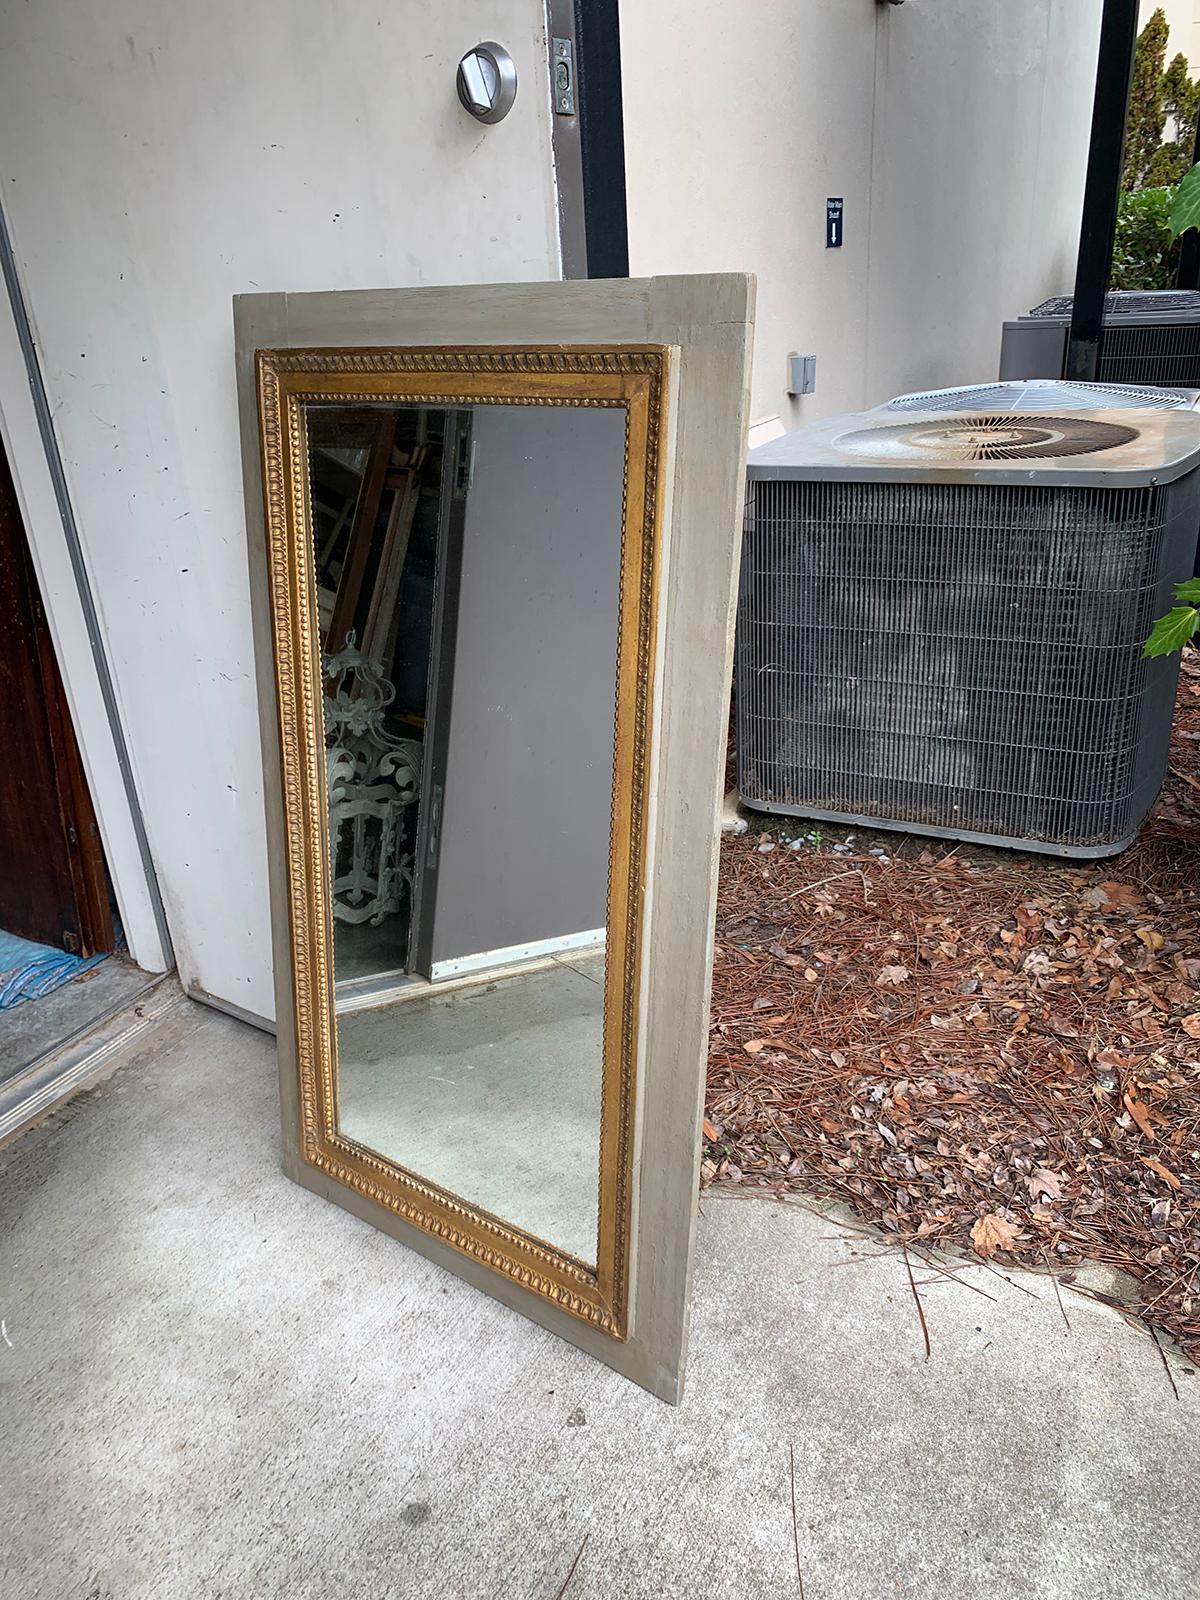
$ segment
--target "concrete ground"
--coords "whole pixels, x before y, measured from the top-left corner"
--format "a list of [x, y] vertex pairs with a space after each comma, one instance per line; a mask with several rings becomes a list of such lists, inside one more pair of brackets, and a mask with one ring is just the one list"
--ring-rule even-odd
[[603, 954], [568, 963], [556, 960], [537, 970], [441, 990], [415, 985], [389, 1004], [339, 1014], [339, 1125], [344, 1135], [589, 1263], [596, 1261], [603, 1038]]
[[831, 1218], [757, 1199], [703, 1199], [689, 1389], [674, 1410], [280, 1175], [272, 1043], [249, 1028], [186, 1002], [107, 1084], [0, 1153], [0, 1595], [5, 1600], [391, 1600], [563, 1600], [581, 1600], [737, 1600], [798, 1595], [796, 1544], [807, 1600], [964, 1600], [1016, 1596], [1061, 1600], [1186, 1600], [1200, 1594], [1200, 1378], [1171, 1350], [1178, 1401], [1153, 1341], [1098, 1304], [1064, 1290], [1067, 1325], [1048, 1282], [978, 1269], [921, 1286], [933, 1350], [927, 1361], [903, 1259]]

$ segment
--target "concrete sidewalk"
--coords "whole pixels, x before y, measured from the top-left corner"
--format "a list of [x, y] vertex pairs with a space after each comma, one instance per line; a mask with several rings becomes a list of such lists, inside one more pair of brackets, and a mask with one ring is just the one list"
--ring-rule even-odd
[[1184, 1600], [1200, 1594], [1200, 1378], [1171, 1350], [1177, 1401], [1153, 1341], [1095, 1302], [1064, 1292], [1069, 1331], [1048, 1281], [976, 1269], [922, 1286], [933, 1349], [928, 1362], [903, 1260], [827, 1217], [757, 1199], [704, 1198], [689, 1390], [673, 1410], [280, 1175], [272, 1042], [248, 1028], [185, 1002], [142, 1053], [102, 1087], [0, 1154], [0, 1594], [7, 1600], [376, 1600], [555, 1600], [586, 1537], [565, 1600], [740, 1600], [797, 1595], [789, 1463], [794, 1450], [798, 1540], [806, 1600], [972, 1600], [978, 1596]]

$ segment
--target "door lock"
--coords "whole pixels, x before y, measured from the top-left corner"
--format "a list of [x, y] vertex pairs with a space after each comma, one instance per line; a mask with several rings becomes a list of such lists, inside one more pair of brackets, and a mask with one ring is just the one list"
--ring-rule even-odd
[[465, 109], [478, 120], [485, 123], [497, 123], [507, 115], [515, 100], [517, 88], [516, 68], [511, 55], [498, 43], [487, 41], [477, 45], [463, 56], [458, 65], [456, 81], [458, 96]]

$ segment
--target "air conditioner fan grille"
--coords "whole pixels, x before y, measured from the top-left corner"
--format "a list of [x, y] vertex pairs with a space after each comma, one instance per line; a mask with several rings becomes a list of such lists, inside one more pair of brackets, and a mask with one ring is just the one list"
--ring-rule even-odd
[[1049, 459], [1098, 453], [1132, 442], [1139, 436], [1137, 428], [1083, 417], [988, 414], [956, 416], [851, 431], [835, 439], [835, 448], [852, 455], [913, 464], [927, 464]]

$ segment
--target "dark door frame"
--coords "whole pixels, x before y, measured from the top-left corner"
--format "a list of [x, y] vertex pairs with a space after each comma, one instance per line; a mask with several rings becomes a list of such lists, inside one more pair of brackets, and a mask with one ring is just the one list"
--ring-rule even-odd
[[[558, 199], [560, 246], [563, 278], [628, 278], [629, 256], [619, 18], [619, 0], [546, 0], [550, 38], [551, 114]], [[572, 52], [574, 112], [564, 113], [555, 101], [555, 44], [561, 38]]]
[[575, 0], [575, 19], [583, 196], [588, 278], [620, 278], [629, 276], [629, 255], [619, 17], [619, 0]]
[[1067, 380], [1091, 382], [1097, 378], [1103, 334], [1103, 315], [1110, 277], [1121, 181], [1125, 131], [1138, 27], [1139, 0], [1104, 0], [1071, 323], [1065, 355], [1063, 375]]
[[452, 409], [446, 412], [440, 489], [438, 526], [422, 770], [414, 855], [410, 922], [405, 970], [411, 976], [428, 978], [431, 970], [446, 762], [448, 753], [461, 580], [466, 499], [471, 475], [471, 412]]
[[[1180, 254], [1176, 282], [1176, 288], [1193, 291], [1200, 290], [1200, 231], [1192, 227], [1180, 237]], [[1200, 120], [1199, 118], [1193, 151], [1193, 164], [1200, 162]]]

